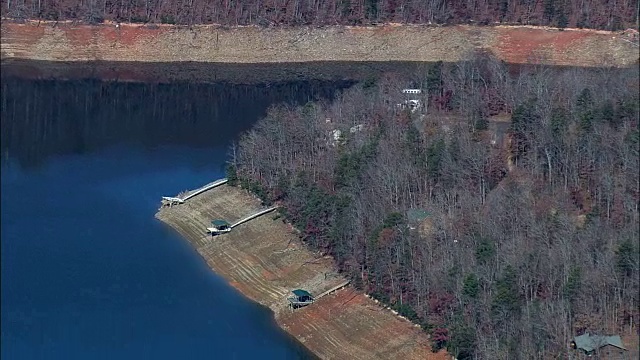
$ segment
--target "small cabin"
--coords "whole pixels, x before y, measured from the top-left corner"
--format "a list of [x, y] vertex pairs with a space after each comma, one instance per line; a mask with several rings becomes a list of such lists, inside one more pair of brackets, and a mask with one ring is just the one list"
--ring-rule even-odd
[[402, 102], [396, 105], [401, 109], [409, 109], [413, 113], [421, 109], [422, 105], [419, 95], [423, 94], [421, 89], [402, 89], [402, 93], [406, 95], [406, 99]]
[[211, 233], [213, 235], [230, 232], [232, 228], [230, 224], [227, 221], [219, 219], [218, 219], [211, 221], [211, 227], [207, 227], [207, 233]]
[[292, 290], [293, 296], [288, 298], [289, 306], [295, 309], [296, 308], [306, 306], [313, 303], [315, 300], [314, 298], [308, 291], [300, 289]]
[[422, 92], [422, 90], [420, 89], [403, 89], [402, 92], [404, 94], [421, 94]]
[[625, 360], [629, 359], [628, 350], [623, 346], [621, 338], [617, 335], [613, 336], [605, 336], [586, 333], [580, 336], [576, 336], [570, 344], [570, 347], [577, 352], [577, 359], [583, 359], [594, 358], [610, 360]]
[[424, 236], [428, 236], [432, 234], [433, 230], [433, 224], [432, 217], [431, 213], [424, 209], [416, 208], [412, 208], [407, 211], [407, 224], [410, 230], [414, 230], [418, 232]]

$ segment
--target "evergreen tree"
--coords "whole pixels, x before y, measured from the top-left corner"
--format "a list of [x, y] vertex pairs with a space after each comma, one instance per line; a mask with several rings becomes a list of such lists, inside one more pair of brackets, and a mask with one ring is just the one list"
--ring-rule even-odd
[[520, 311], [520, 297], [517, 284], [517, 276], [515, 271], [511, 265], [507, 265], [501, 278], [496, 282], [496, 292], [493, 299], [492, 306], [493, 313], [497, 320], [506, 320]]
[[555, 0], [545, 0], [544, 3], [544, 10], [543, 14], [546, 20], [549, 22], [555, 17]]
[[594, 104], [591, 92], [587, 87], [581, 93], [577, 99], [576, 103], [578, 115], [579, 124], [582, 131], [586, 132], [590, 132], [593, 127], [593, 106]]
[[580, 268], [576, 266], [572, 266], [568, 277], [564, 287], [564, 295], [569, 301], [573, 301], [576, 297], [580, 289], [581, 283], [581, 272]]
[[471, 273], [465, 277], [463, 284], [463, 295], [471, 299], [473, 299], [477, 298], [479, 291], [479, 282], [475, 274]]
[[638, 270], [638, 258], [639, 254], [637, 250], [634, 249], [633, 243], [629, 240], [624, 240], [618, 247], [615, 252], [616, 266], [617, 269], [620, 274], [626, 276], [631, 276], [634, 270]]

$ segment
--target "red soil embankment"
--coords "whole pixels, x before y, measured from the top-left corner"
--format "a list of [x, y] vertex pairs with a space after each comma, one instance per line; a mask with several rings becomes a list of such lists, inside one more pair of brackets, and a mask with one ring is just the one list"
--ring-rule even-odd
[[375, 27], [334, 26], [321, 28], [304, 27], [290, 28], [262, 28], [251, 26], [226, 28], [210, 25], [187, 27], [160, 25], [119, 24], [81, 25], [65, 22], [56, 23], [31, 21], [20, 23], [5, 20], [2, 24], [1, 48], [1, 60], [22, 59], [54, 61], [165, 62], [203, 62], [248, 63], [333, 61], [457, 61], [468, 58], [474, 51], [490, 52], [508, 63], [537, 63], [551, 65], [586, 66], [627, 66], [638, 62], [637, 39], [631, 38], [629, 33], [573, 29], [564, 30], [518, 26], [503, 26], [483, 27], [462, 25], [445, 27], [389, 24]]
[[317, 296], [344, 283], [346, 279], [337, 273], [333, 259], [311, 252], [300, 240], [291, 227], [271, 213], [262, 216], [236, 227], [230, 233], [214, 237], [206, 236], [204, 231], [212, 219], [223, 219], [232, 222], [260, 209], [260, 201], [239, 188], [224, 185], [203, 193], [178, 206], [160, 208], [156, 217], [173, 228], [186, 238], [213, 269], [247, 297], [269, 308], [274, 312], [276, 320], [284, 329], [301, 342], [311, 351], [324, 359], [382, 360], [397, 359], [429, 359], [440, 360], [445, 358], [445, 351], [435, 354], [431, 352], [428, 338], [426, 333], [406, 320], [399, 317], [349, 286], [321, 298], [310, 306], [292, 311], [288, 307], [287, 297], [293, 289], [305, 289]]
[[346, 288], [335, 293], [324, 297], [310, 306], [288, 313], [281, 314], [277, 319], [279, 324], [288, 331], [295, 334], [299, 334], [300, 341], [304, 344], [314, 344], [314, 348], [324, 350], [319, 355], [324, 358], [340, 359], [342, 354], [349, 353], [352, 359], [368, 359], [372, 357], [387, 359], [410, 359], [441, 360], [450, 359], [444, 349], [437, 353], [433, 353], [423, 331], [406, 321], [389, 320], [388, 314], [389, 310], [384, 309], [363, 294], [350, 288]]

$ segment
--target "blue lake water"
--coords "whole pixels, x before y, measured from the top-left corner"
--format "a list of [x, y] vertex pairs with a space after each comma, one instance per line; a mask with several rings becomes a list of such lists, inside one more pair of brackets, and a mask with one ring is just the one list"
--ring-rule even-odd
[[[304, 348], [280, 330], [267, 310], [249, 301], [213, 272], [187, 242], [154, 218], [161, 197], [196, 187], [223, 176], [222, 168], [230, 142], [257, 119], [271, 103], [288, 100], [301, 104], [317, 96], [331, 96], [333, 85], [322, 85], [319, 89], [297, 83], [296, 96], [240, 88], [241, 93], [254, 93], [252, 111], [237, 112], [230, 103], [222, 110], [209, 98], [196, 95], [208, 91], [213, 94], [221, 89], [202, 87], [181, 92], [174, 89], [134, 85], [107, 85], [99, 83], [62, 83], [3, 79], [2, 113], [1, 230], [1, 359], [304, 359], [312, 357]], [[160, 112], [174, 117], [155, 122], [149, 116]], [[151, 98], [167, 96], [174, 94], [150, 110]], [[182, 108], [173, 115], [167, 114], [175, 105]], [[227, 93], [240, 90], [228, 87]]]

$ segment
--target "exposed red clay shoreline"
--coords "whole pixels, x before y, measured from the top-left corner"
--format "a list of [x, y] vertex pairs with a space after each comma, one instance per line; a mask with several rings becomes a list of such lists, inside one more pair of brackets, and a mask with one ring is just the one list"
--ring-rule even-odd
[[351, 360], [389, 360], [393, 359], [412, 360], [444, 360], [448, 357], [444, 350], [433, 354], [426, 333], [405, 319], [401, 318], [365, 295], [349, 286], [319, 298], [312, 305], [293, 311], [287, 308], [287, 297], [293, 289], [305, 289], [317, 296], [344, 285], [346, 279], [337, 272], [333, 259], [310, 251], [300, 240], [290, 226], [271, 214], [264, 215], [241, 225], [229, 233], [212, 238], [203, 233], [212, 219], [224, 219], [232, 222], [254, 212], [261, 207], [261, 202], [242, 189], [223, 185], [207, 191], [177, 206], [161, 208], [156, 215], [158, 219], [170, 226], [190, 242], [211, 268], [247, 297], [271, 309], [278, 324], [310, 350], [322, 359]]
[[521, 64], [533, 63], [551, 65], [590, 67], [611, 66], [622, 67], [638, 63], [637, 31], [615, 32], [581, 29], [567, 29], [563, 31], [551, 28], [516, 26], [490, 26], [484, 27], [464, 25], [441, 27], [390, 24], [373, 27], [332, 26], [321, 28], [304, 27], [290, 28], [264, 28], [248, 26], [226, 28], [214, 25], [203, 25], [190, 27], [167, 25], [117, 24], [86, 25], [69, 22], [49, 22], [29, 21], [21, 23], [3, 19], [0, 49], [2, 63], [12, 59], [76, 62], [87, 61], [126, 62], [258, 63], [332, 61], [350, 62], [369, 61], [415, 61], [424, 62], [439, 61], [452, 62], [466, 59], [475, 51], [489, 52], [508, 63]]

